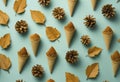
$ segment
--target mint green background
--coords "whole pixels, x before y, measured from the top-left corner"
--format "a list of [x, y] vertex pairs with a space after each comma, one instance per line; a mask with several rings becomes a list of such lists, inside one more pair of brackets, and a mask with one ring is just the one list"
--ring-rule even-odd
[[[95, 11], [92, 10], [91, 4], [90, 0], [79, 0], [76, 7], [73, 17], [70, 17], [69, 11], [68, 9], [67, 0], [51, 0], [51, 3], [49, 7], [43, 7], [39, 5], [38, 0], [27, 0], [27, 5], [25, 13], [15, 16], [15, 13], [13, 9], [14, 0], [8, 0], [8, 4], [6, 8], [2, 1], [3, 0], [0, 0], [0, 9], [8, 14], [10, 18], [9, 24], [10, 28], [5, 27], [7, 26], [1, 26], [0, 24], [0, 36], [2, 36], [7, 33], [10, 33], [12, 42], [10, 47], [6, 50], [0, 49], [0, 53], [6, 54], [6, 56], [10, 57], [10, 58], [12, 62], [12, 66], [10, 69], [10, 73], [9, 75], [6, 71], [0, 70], [0, 82], [15, 82], [15, 80], [19, 79], [23, 79], [27, 82], [46, 82], [47, 79], [52, 78], [57, 82], [65, 82], [65, 72], [70, 72], [78, 76], [81, 82], [101, 82], [104, 80], [108, 80], [111, 82], [120, 82], [120, 69], [119, 71], [116, 78], [113, 76], [112, 67], [111, 63], [110, 56], [115, 50], [119, 50], [120, 48], [120, 44], [115, 41], [119, 38], [120, 34], [120, 3], [116, 4], [116, 0], [98, 0], [98, 3]], [[56, 41], [54, 42], [50, 42], [46, 36], [45, 31], [45, 26], [43, 25], [39, 25], [37, 24], [31, 19], [30, 10], [37, 10], [41, 11], [45, 14], [46, 18], [46, 25], [56, 27], [61, 33], [61, 37], [59, 38], [60, 42]], [[88, 47], [83, 46], [80, 41], [80, 37], [85, 34], [86, 34], [90, 36], [92, 42], [91, 46], [97, 46], [102, 48], [103, 50], [101, 54], [97, 57], [96, 58], [92, 58], [86, 57]], [[25, 46], [30, 54], [30, 58], [23, 70], [21, 74], [18, 73], [18, 64], [17, 51], [23, 47]], [[46, 51], [52, 46], [54, 46], [59, 56], [52, 74], [50, 74], [47, 63], [46, 55]], [[73, 22], [77, 30], [72, 42], [70, 48], [67, 47], [65, 35], [63, 27], [70, 21], [71, 21]], [[110, 25], [114, 32], [114, 37], [112, 42], [111, 49], [107, 51], [103, 40], [102, 33], [106, 26]], [[91, 64], [97, 62], [99, 63], [100, 71], [99, 75], [96, 79], [92, 79], [86, 80], [85, 70], [87, 66]], [[32, 33], [39, 33], [41, 37], [41, 41], [40, 46], [37, 57], [34, 56], [32, 50], [29, 39], [30, 34], [34, 34]], [[112, 4], [116, 9], [117, 13], [115, 18], [109, 20], [104, 17], [101, 13], [101, 9], [104, 4]], [[66, 62], [65, 57], [66, 52], [69, 50], [73, 50], [73, 49], [78, 51], [79, 53], [79, 60], [78, 64], [74, 65], [70, 65], [70, 64]], [[26, 20], [29, 25], [29, 30], [27, 34], [23, 35], [20, 34], [16, 32], [14, 26], [16, 22], [16, 21], [20, 20], [22, 19]], [[88, 14], [94, 15], [95, 19], [96, 17], [97, 23], [96, 27], [93, 31], [85, 27], [83, 23], [83, 19], [86, 15], [90, 15]], [[45, 73], [44, 77], [39, 79], [36, 78], [32, 76], [31, 72], [32, 66], [37, 64], [41, 64], [44, 67]], [[64, 21], [59, 21], [55, 19], [52, 15], [52, 10], [56, 7], [60, 7], [64, 8], [66, 16]]]

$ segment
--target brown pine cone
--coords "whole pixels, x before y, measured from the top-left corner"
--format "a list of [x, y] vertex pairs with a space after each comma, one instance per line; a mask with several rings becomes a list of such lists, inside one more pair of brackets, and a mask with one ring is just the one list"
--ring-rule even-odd
[[103, 16], [108, 17], [106, 18], [111, 18], [111, 17], [115, 16], [116, 12], [115, 11], [115, 7], [112, 7], [112, 4], [106, 4], [108, 5], [104, 5], [102, 9], [102, 12]]
[[16, 82], [23, 82], [23, 80], [16, 80]]
[[82, 44], [86, 45], [86, 46], [90, 44], [91, 41], [88, 35], [83, 35], [81, 38], [81, 40]]
[[20, 33], [23, 33], [27, 32], [28, 28], [28, 25], [26, 21], [22, 20], [16, 22], [15, 27], [16, 31]]
[[63, 9], [64, 8], [57, 7], [55, 9], [54, 7], [53, 13], [52, 13], [55, 18], [59, 20], [64, 19], [65, 13]]
[[96, 19], [91, 15], [89, 15], [85, 17], [84, 20], [85, 22], [84, 23], [87, 27], [92, 28], [94, 27], [96, 23]]
[[50, 0], [39, 0], [37, 1], [41, 4], [40, 5], [44, 6], [48, 6], [50, 2]]
[[44, 70], [42, 66], [37, 64], [37, 65], [32, 67], [32, 72], [33, 76], [38, 77], [42, 77], [44, 72]]
[[77, 62], [78, 60], [78, 52], [74, 50], [70, 50], [72, 51], [68, 51], [66, 54], [66, 57], [65, 58], [67, 62], [72, 63], [72, 64]]

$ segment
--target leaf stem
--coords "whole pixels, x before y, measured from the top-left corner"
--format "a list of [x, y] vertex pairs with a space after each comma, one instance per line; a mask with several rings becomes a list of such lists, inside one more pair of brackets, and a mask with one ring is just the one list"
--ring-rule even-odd
[[15, 16], [17, 16], [17, 13], [15, 13]]
[[59, 42], [61, 41], [57, 39], [58, 43]]
[[10, 28], [8, 24], [7, 23], [7, 27]]

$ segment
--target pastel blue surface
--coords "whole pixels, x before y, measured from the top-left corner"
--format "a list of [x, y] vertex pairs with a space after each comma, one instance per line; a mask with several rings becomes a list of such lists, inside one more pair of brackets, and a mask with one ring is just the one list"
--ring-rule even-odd
[[[119, 38], [120, 34], [120, 3], [116, 3], [116, 0], [98, 0], [98, 3], [95, 11], [92, 9], [90, 0], [79, 0], [76, 7], [73, 17], [70, 17], [69, 11], [68, 9], [67, 0], [51, 0], [51, 3], [49, 7], [43, 7], [39, 5], [38, 0], [27, 0], [27, 5], [25, 13], [15, 16], [15, 13], [13, 9], [14, 0], [8, 0], [8, 4], [6, 8], [2, 1], [3, 0], [0, 0], [0, 9], [8, 14], [10, 18], [9, 24], [10, 28], [5, 27], [7, 26], [1, 26], [0, 24], [0, 36], [2, 36], [7, 33], [10, 33], [12, 42], [10, 47], [6, 50], [1, 49], [0, 47], [0, 53], [6, 54], [6, 56], [10, 57], [10, 58], [12, 62], [12, 66], [10, 69], [10, 73], [9, 75], [6, 71], [0, 70], [0, 82], [16, 82], [14, 81], [18, 79], [22, 79], [28, 82], [46, 82], [47, 79], [52, 78], [57, 82], [65, 82], [65, 72], [69, 72], [74, 74], [78, 76], [80, 80], [80, 82], [102, 82], [103, 80], [107, 80], [111, 82], [120, 82], [120, 69], [116, 77], [113, 76], [112, 66], [111, 64], [110, 55], [116, 50], [120, 51], [120, 45], [116, 40]], [[59, 38], [60, 42], [56, 41], [54, 42], [50, 42], [46, 36], [45, 31], [45, 26], [36, 24], [31, 18], [30, 10], [37, 10], [41, 11], [45, 14], [46, 18], [46, 25], [56, 27], [61, 33], [61, 37]], [[83, 46], [80, 41], [80, 37], [85, 34], [89, 35], [91, 39], [92, 43], [91, 46], [97, 46], [102, 48], [103, 49], [101, 54], [97, 57], [96, 58], [92, 58], [86, 57], [87, 53], [88, 47]], [[28, 61], [21, 74], [19, 74], [18, 69], [18, 60], [17, 51], [23, 47], [25, 46], [30, 54], [30, 58]], [[56, 50], [59, 56], [55, 66], [52, 74], [50, 74], [47, 62], [46, 56], [46, 52], [51, 46], [55, 47]], [[63, 28], [69, 21], [73, 22], [77, 30], [75, 35], [72, 41], [71, 46], [70, 48], [67, 47], [65, 33]], [[111, 49], [107, 52], [106, 47], [104, 41], [103, 42], [102, 32], [108, 24], [113, 29], [114, 33], [114, 37], [112, 42]], [[86, 80], [86, 76], [85, 71], [86, 67], [91, 64], [97, 62], [99, 63], [100, 71], [98, 76], [96, 79], [92, 79]], [[41, 37], [41, 41], [40, 46], [37, 57], [34, 56], [33, 53], [29, 39], [30, 34], [34, 34], [32, 33], [38, 33]], [[112, 4], [116, 9], [116, 13], [117, 13], [115, 18], [109, 20], [104, 17], [101, 13], [101, 9], [104, 4]], [[73, 49], [78, 51], [79, 53], [79, 60], [78, 64], [74, 65], [70, 65], [70, 64], [66, 62], [65, 57], [67, 51], [69, 50], [73, 50]], [[14, 26], [15, 26], [16, 21], [20, 20], [22, 19], [26, 20], [29, 25], [28, 33], [24, 35], [17, 33]], [[83, 23], [84, 22], [83, 20], [85, 16], [90, 14], [90, 15], [94, 15], [95, 19], [96, 17], [97, 23], [96, 27], [93, 31], [85, 27]], [[43, 78], [38, 79], [32, 76], [31, 71], [32, 67], [37, 64], [41, 64], [44, 67], [45, 73]], [[64, 21], [59, 21], [55, 19], [52, 15], [52, 10], [56, 7], [60, 7], [64, 8], [66, 16]]]

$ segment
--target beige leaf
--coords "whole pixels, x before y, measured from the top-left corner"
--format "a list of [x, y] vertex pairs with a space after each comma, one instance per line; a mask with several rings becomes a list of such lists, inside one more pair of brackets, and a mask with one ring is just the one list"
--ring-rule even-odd
[[96, 78], [99, 72], [99, 64], [98, 63], [94, 63], [94, 64], [88, 66], [86, 70], [86, 74], [87, 78]]
[[15, 12], [19, 14], [24, 12], [27, 5], [26, 2], [26, 0], [15, 0], [14, 4], [14, 8], [13, 6]]
[[66, 74], [66, 82], [80, 82], [78, 77], [73, 74], [72, 74], [68, 72], [64, 73]]
[[98, 55], [99, 55], [102, 50], [101, 48], [94, 46], [88, 49], [88, 53], [89, 57], [94, 57]]
[[44, 24], [46, 19], [44, 14], [40, 11], [34, 10], [30, 10], [32, 19], [37, 23], [42, 24]]
[[8, 25], [9, 17], [7, 14], [0, 10], [0, 24], [4, 25]]
[[5, 5], [6, 7], [7, 5], [7, 1], [9, 0], [3, 0], [3, 1]]
[[11, 64], [11, 62], [9, 58], [2, 54], [0, 54], [0, 69], [7, 70], [10, 68]]
[[120, 43], [120, 39], [119, 39], [116, 41]]
[[106, 81], [102, 81], [105, 82], [110, 82], [108, 80], [104, 80]]
[[2, 37], [0, 39], [0, 46], [5, 49], [8, 48], [8, 47], [10, 44], [11, 43], [10, 38], [10, 34], [8, 34], [10, 33], [6, 34]]
[[57, 29], [50, 26], [47, 26], [46, 29], [46, 34], [48, 38], [50, 41], [54, 41], [58, 39], [60, 37], [60, 33]]

